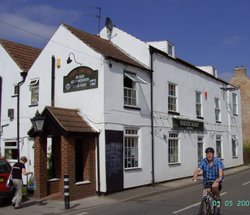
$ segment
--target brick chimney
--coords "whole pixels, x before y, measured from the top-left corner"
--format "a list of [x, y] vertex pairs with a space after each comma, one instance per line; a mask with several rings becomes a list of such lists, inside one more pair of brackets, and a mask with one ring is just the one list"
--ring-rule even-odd
[[243, 78], [247, 77], [246, 70], [247, 69], [243, 66], [239, 66], [241, 67], [236, 66], [234, 69], [234, 77], [237, 78]]

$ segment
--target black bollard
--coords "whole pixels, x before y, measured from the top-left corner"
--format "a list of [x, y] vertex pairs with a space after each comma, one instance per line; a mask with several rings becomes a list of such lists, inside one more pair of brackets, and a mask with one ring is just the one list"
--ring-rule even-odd
[[64, 175], [64, 195], [65, 209], [70, 209], [70, 203], [69, 188], [69, 177], [68, 175]]

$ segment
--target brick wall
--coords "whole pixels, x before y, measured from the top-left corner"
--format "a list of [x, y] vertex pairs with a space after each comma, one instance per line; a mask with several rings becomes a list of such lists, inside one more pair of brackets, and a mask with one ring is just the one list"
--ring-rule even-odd
[[236, 86], [240, 86], [241, 96], [241, 106], [242, 122], [243, 138], [243, 142], [246, 143], [248, 141], [250, 141], [250, 101], [250, 80], [247, 76], [246, 68], [242, 67], [236, 67], [234, 70], [234, 76], [231, 80], [230, 83]]
[[47, 196], [47, 145], [46, 138], [42, 138], [38, 136], [38, 137], [35, 138], [35, 143], [34, 152], [35, 156], [34, 165], [34, 173], [36, 178], [36, 182], [37, 186], [34, 195], [39, 198], [43, 198], [43, 197]]
[[[75, 183], [75, 139], [73, 138], [66, 138], [62, 136], [61, 137], [61, 171], [62, 175], [60, 185], [60, 189], [63, 190], [63, 177], [64, 173], [69, 175], [70, 196], [70, 200], [73, 200], [83, 198], [88, 196], [95, 195], [96, 191], [96, 186], [95, 155], [95, 141], [94, 137], [88, 137], [84, 138], [84, 150], [85, 159], [84, 163], [85, 163], [84, 179], [90, 181], [90, 183], [77, 185]], [[62, 199], [63, 197], [63, 192], [62, 194]]]

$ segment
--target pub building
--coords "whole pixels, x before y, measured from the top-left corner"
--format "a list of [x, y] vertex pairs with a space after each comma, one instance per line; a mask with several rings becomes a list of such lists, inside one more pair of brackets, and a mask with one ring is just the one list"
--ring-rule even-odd
[[[63, 180], [66, 175], [69, 179], [69, 187], [70, 199], [77, 199], [100, 193], [107, 193], [116, 192], [126, 189], [191, 176], [199, 161], [205, 156], [204, 151], [207, 146], [215, 147], [216, 156], [223, 160], [226, 168], [236, 167], [243, 164], [242, 157], [242, 138], [240, 96], [239, 89], [218, 78], [214, 69], [210, 67], [197, 67], [183, 60], [176, 57], [174, 46], [167, 41], [159, 42], [144, 42], [113, 26], [106, 27], [101, 31], [100, 36], [92, 35], [68, 25], [64, 24], [59, 27], [40, 54], [30, 69], [20, 92], [22, 99], [20, 113], [20, 125], [23, 151], [29, 150], [30, 163], [34, 166], [34, 170], [37, 181], [37, 189], [34, 194], [40, 198], [48, 196], [63, 198]], [[38, 131], [35, 126], [36, 119], [42, 119], [43, 123], [42, 129]], [[6, 126], [5, 133], [10, 132]]]

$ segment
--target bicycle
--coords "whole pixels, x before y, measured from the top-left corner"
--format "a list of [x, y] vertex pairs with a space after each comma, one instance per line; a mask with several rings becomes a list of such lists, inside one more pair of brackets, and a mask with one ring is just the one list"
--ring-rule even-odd
[[[216, 207], [219, 206], [220, 206], [221, 202], [216, 200], [215, 195], [215, 194], [212, 187], [210, 188], [204, 188], [203, 191], [203, 195], [200, 206], [199, 210], [198, 215], [220, 215], [220, 207]], [[196, 181], [200, 182], [204, 181], [199, 179]], [[210, 181], [206, 183], [212, 183], [215, 181]]]

